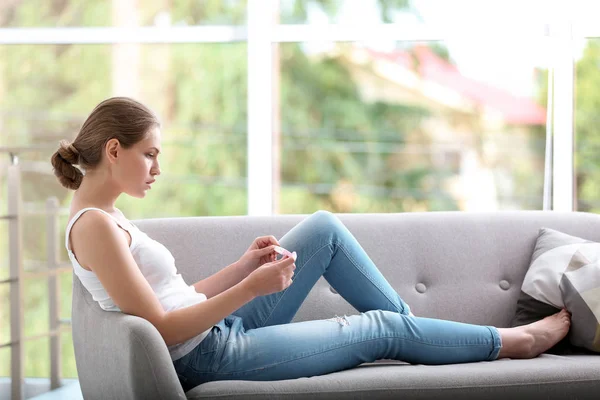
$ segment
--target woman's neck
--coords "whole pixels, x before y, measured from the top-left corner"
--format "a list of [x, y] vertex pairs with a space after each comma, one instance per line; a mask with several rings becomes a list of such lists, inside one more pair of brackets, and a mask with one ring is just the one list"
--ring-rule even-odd
[[73, 200], [84, 205], [92, 205], [108, 212], [117, 212], [115, 205], [117, 199], [121, 193], [121, 192], [107, 175], [107, 174], [102, 171], [91, 171], [85, 174], [79, 187], [75, 192]]

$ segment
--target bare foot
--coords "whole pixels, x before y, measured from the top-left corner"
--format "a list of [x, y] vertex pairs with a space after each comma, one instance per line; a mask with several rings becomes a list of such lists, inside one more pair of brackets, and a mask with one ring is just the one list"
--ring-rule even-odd
[[498, 358], [510, 357], [511, 358], [533, 358], [544, 352], [552, 347], [566, 336], [569, 330], [571, 321], [569, 312], [565, 309], [559, 312], [543, 319], [530, 324], [514, 328], [503, 329], [499, 329], [501, 336], [503, 345]]

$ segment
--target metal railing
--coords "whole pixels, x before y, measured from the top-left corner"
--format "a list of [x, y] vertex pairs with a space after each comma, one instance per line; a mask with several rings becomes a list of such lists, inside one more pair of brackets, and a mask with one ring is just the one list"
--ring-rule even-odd
[[[50, 355], [50, 390], [61, 387], [61, 334], [71, 331], [71, 319], [60, 319], [60, 294], [58, 274], [72, 270], [69, 262], [59, 262], [59, 216], [69, 210], [61, 209], [57, 198], [53, 197], [47, 199], [44, 212], [24, 212], [22, 207], [21, 174], [18, 153], [40, 149], [32, 147], [25, 148], [0, 148], [0, 153], [9, 153], [11, 161], [7, 170], [8, 199], [8, 215], [0, 215], [0, 220], [8, 220], [9, 242], [9, 257], [10, 273], [8, 279], [0, 280], [0, 284], [9, 284], [10, 312], [10, 342], [0, 344], [0, 348], [11, 347], [11, 400], [24, 400], [24, 342], [50, 337], [49, 351]], [[24, 336], [24, 312], [23, 279], [45, 277], [48, 281], [49, 309], [49, 331], [31, 336]], [[47, 241], [46, 260], [42, 262], [28, 262], [35, 267], [25, 271], [23, 257], [22, 224], [24, 215], [41, 215], [46, 215], [46, 237]]]

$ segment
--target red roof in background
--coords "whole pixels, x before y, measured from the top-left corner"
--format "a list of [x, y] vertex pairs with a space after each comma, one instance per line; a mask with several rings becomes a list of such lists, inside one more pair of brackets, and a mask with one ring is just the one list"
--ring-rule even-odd
[[[413, 49], [418, 61], [419, 75], [423, 78], [455, 91], [482, 106], [493, 108], [501, 113], [506, 123], [522, 125], [544, 125], [546, 121], [546, 110], [538, 104], [532, 98], [517, 96], [507, 91], [467, 77], [461, 74], [456, 67], [439, 56], [426, 46], [417, 46]], [[415, 69], [411, 55], [407, 51], [399, 50], [392, 53], [379, 52], [369, 49], [370, 54], [379, 58], [384, 58], [402, 65], [406, 68], [411, 70]]]

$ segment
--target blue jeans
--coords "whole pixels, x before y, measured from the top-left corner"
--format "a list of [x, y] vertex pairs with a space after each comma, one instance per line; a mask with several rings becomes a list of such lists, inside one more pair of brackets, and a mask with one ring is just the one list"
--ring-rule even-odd
[[[193, 350], [173, 363], [185, 391], [205, 382], [221, 380], [280, 380], [314, 376], [347, 369], [380, 359], [394, 359], [416, 364], [445, 364], [496, 360], [502, 346], [499, 333], [495, 327], [474, 325], [450, 321], [410, 316], [410, 308], [390, 285], [354, 237], [333, 213], [319, 211], [300, 222], [278, 241], [285, 249], [298, 252], [292, 285], [282, 291], [255, 298], [215, 325], [207, 337]], [[321, 276], [361, 314], [290, 323], [311, 289]]]

